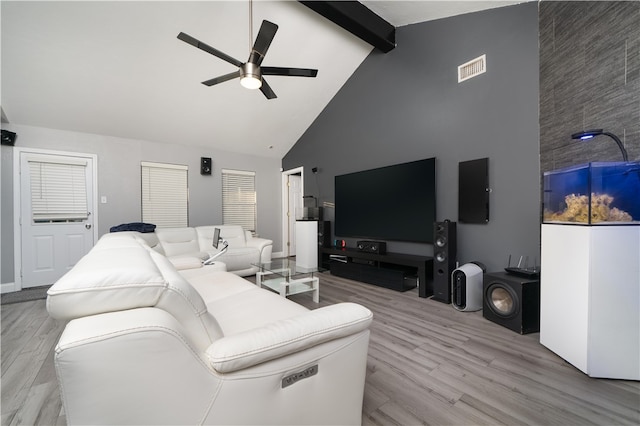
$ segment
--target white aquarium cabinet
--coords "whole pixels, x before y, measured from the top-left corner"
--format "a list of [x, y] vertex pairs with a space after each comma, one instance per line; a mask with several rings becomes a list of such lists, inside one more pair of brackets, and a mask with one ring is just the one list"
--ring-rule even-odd
[[542, 229], [540, 343], [591, 377], [640, 380], [640, 226], [588, 226], [544, 223]]

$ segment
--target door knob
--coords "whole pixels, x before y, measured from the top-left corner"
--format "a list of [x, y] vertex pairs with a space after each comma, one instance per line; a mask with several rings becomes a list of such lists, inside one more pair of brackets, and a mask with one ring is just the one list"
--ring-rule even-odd
[[91, 226], [93, 225], [89, 224], [85, 224], [85, 228], [87, 229], [91, 229]]

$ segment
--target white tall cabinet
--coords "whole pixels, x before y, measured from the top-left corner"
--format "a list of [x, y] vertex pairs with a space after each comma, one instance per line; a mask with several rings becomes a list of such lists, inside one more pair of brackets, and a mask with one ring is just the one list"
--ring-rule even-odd
[[318, 221], [308, 221], [296, 221], [296, 265], [306, 268], [318, 268]]
[[545, 346], [588, 375], [594, 377], [640, 380], [640, 226], [590, 226], [555, 224], [542, 224], [540, 343]]

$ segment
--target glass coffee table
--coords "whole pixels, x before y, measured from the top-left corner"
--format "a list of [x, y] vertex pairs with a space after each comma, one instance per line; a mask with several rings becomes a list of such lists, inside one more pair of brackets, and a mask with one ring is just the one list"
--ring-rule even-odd
[[295, 294], [307, 292], [313, 292], [313, 301], [319, 304], [319, 280], [317, 273], [326, 271], [328, 269], [320, 268], [310, 268], [297, 265], [295, 261], [290, 259], [274, 259], [270, 262], [266, 263], [253, 263], [252, 265], [260, 268], [260, 271], [256, 273], [256, 284], [260, 287], [266, 287], [278, 293], [284, 297]]

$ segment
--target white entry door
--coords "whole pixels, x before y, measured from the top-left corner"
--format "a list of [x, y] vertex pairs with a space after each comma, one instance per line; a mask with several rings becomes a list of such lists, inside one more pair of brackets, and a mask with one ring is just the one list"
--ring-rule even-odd
[[94, 243], [94, 218], [92, 214], [94, 210], [94, 156], [48, 154], [32, 152], [20, 152], [20, 252], [20, 262], [21, 288], [25, 288], [52, 284], [74, 266], [78, 260], [92, 248]]

